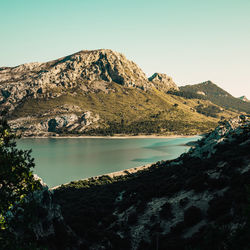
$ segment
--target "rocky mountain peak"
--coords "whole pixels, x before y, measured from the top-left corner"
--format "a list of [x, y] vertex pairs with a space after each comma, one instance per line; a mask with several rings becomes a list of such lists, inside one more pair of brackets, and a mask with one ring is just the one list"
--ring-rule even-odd
[[106, 49], [88, 51], [84, 50], [68, 56], [44, 63], [30, 63], [24, 64], [14, 67], [2, 67], [0, 70], [0, 84], [1, 88], [0, 95], [0, 104], [8, 105], [13, 110], [17, 104], [25, 98], [29, 96], [36, 98], [40, 96], [43, 97], [59, 96], [68, 89], [73, 88], [77, 88], [84, 92], [109, 91], [111, 87], [109, 83], [113, 82], [128, 87], [132, 87], [144, 89], [149, 89], [152, 85], [148, 80], [144, 72], [133, 62], [129, 60], [122, 54]]
[[165, 74], [161, 73], [155, 73], [150, 77], [149, 76], [148, 80], [153, 83], [154, 87], [155, 87], [160, 90], [164, 90], [162, 91], [166, 92], [170, 90], [179, 90], [178, 86], [175, 84], [171, 77]]
[[103, 80], [109, 82], [114, 82], [122, 85], [127, 87], [131, 87], [148, 88], [150, 85], [147, 80], [145, 73], [133, 62], [127, 59], [123, 54], [113, 51], [109, 49], [99, 49], [101, 50], [85, 51], [81, 51], [75, 54], [74, 57], [82, 62], [85, 69], [82, 73], [82, 77], [92, 80]]
[[215, 84], [210, 80], [208, 80], [202, 83], [205, 85], [208, 85]]

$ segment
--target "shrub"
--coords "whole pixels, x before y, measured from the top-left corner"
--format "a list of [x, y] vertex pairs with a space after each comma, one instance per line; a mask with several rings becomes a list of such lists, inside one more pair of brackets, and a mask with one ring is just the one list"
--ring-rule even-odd
[[174, 218], [173, 217], [173, 215], [171, 205], [170, 203], [166, 202], [162, 207], [160, 213], [161, 218], [168, 219]]
[[201, 209], [197, 207], [193, 206], [189, 207], [186, 211], [185, 209], [184, 215], [184, 219], [185, 225], [190, 227], [196, 224], [202, 220], [203, 216]]

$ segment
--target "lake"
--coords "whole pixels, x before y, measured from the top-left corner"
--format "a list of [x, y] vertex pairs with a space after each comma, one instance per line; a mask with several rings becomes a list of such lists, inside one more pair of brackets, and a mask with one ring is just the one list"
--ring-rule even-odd
[[196, 137], [180, 138], [130, 138], [126, 139], [100, 138], [41, 138], [37, 139], [26, 138], [18, 141], [18, 147], [24, 149], [32, 149], [32, 155], [35, 159], [36, 166], [34, 172], [43, 179], [46, 184], [51, 187], [72, 181], [131, 168], [140, 166], [162, 160], [174, 159], [189, 149], [189, 147], [184, 145], [185, 143], [199, 139], [201, 137], [197, 136]]

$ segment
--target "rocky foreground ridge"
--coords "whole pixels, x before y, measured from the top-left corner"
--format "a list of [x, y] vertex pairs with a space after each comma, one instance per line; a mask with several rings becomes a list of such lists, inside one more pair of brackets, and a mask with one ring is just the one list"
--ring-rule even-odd
[[28, 247], [30, 242], [35, 242], [38, 247], [55, 250], [102, 249], [141, 249], [145, 250], [154, 249], [186, 250], [190, 249], [219, 250], [249, 249], [250, 217], [249, 203], [250, 191], [250, 121], [248, 117], [243, 116], [223, 122], [213, 131], [202, 138], [186, 153], [174, 160], [158, 162], [142, 170], [135, 173], [124, 171], [125, 175], [111, 177], [105, 175], [85, 180], [75, 181], [52, 190], [42, 183], [42, 189], [27, 196], [21, 206], [15, 205], [8, 214], [7, 219], [14, 220], [15, 227], [11, 229], [13, 234], [24, 241]]
[[85, 239], [81, 249], [173, 249], [177, 250], [188, 249], [233, 249], [249, 249], [250, 215], [249, 209], [250, 157], [250, 122], [247, 117], [242, 116], [221, 124], [213, 131], [197, 142], [195, 147], [175, 160], [158, 162], [148, 169], [132, 174], [112, 178], [105, 176], [63, 185], [54, 191], [56, 200], [61, 206], [63, 215], [67, 223], [80, 239]]

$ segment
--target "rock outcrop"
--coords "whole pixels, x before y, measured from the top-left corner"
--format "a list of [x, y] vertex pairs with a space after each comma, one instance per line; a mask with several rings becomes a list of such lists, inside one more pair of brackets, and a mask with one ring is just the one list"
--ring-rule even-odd
[[156, 88], [159, 90], [166, 92], [170, 90], [179, 90], [178, 86], [176, 85], [171, 77], [165, 74], [161, 73], [155, 73], [149, 78], [148, 79], [154, 86]]
[[219, 122], [219, 126], [213, 131], [212, 132], [207, 134], [201, 141], [198, 141], [196, 147], [190, 150], [190, 154], [194, 157], [198, 157], [202, 159], [206, 158], [210, 158], [216, 151], [217, 144], [221, 144], [226, 143], [230, 140], [234, 140], [232, 139], [237, 135], [242, 134], [247, 127], [249, 127], [250, 123], [250, 122], [247, 116], [242, 115], [239, 117], [230, 119], [229, 121], [221, 121]]
[[99, 127], [100, 118], [98, 114], [93, 114], [92, 112], [88, 111], [79, 114], [79, 108], [76, 106], [64, 105], [57, 109], [48, 113], [43, 117], [38, 120], [36, 117], [28, 117], [11, 120], [9, 122], [11, 126], [15, 131], [19, 133], [21, 132], [23, 136], [49, 136], [53, 134], [71, 133], [72, 134], [81, 133], [90, 129], [97, 128]]
[[10, 226], [9, 230], [15, 237], [17, 241], [20, 240], [23, 242], [37, 242], [37, 245], [46, 245], [46, 249], [71, 249], [77, 250], [82, 242], [75, 234], [72, 230], [66, 223], [62, 215], [60, 206], [54, 202], [53, 191], [49, 190], [47, 185], [37, 176], [33, 176], [41, 182], [41, 188], [29, 194], [19, 203], [15, 203], [8, 212], [5, 218]]

